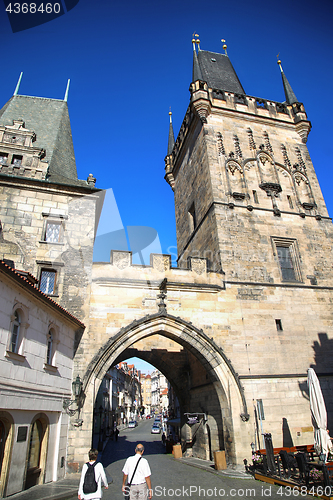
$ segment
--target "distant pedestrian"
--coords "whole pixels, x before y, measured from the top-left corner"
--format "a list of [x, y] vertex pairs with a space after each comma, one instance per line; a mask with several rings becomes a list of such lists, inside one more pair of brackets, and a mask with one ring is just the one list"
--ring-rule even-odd
[[[123, 477], [122, 490], [124, 494], [129, 493], [129, 500], [146, 500], [148, 493], [148, 498], [152, 499], [151, 472], [148, 462], [145, 458], [141, 458], [144, 452], [144, 446], [139, 443], [135, 449], [135, 455], [128, 458], [122, 471], [123, 473]], [[128, 485], [125, 484], [128, 479]]]
[[162, 434], [162, 440], [164, 446], [166, 442], [166, 436], [164, 431]]
[[114, 433], [115, 437], [115, 440], [118, 441], [118, 438], [119, 432], [118, 428], [116, 428]]
[[78, 494], [78, 500], [98, 500], [102, 498], [102, 480], [106, 490], [108, 488], [108, 484], [105, 472], [102, 463], [96, 462], [98, 454], [98, 450], [94, 449], [91, 449], [88, 454], [89, 458], [89, 462], [83, 465], [79, 487]]

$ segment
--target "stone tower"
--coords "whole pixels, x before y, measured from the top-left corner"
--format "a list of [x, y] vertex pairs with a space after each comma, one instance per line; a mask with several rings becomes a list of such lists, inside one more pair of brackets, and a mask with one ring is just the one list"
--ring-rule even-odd
[[190, 103], [174, 147], [169, 133], [169, 148], [166, 160], [166, 179], [174, 191], [175, 201], [179, 265], [186, 268], [188, 256], [206, 258], [210, 270], [223, 270], [227, 279], [250, 283], [257, 282], [269, 284], [308, 284], [325, 286], [332, 285], [332, 268], [330, 261], [332, 226], [306, 145], [307, 137], [311, 127], [303, 105], [297, 99], [278, 61], [281, 71], [286, 100], [282, 103], [250, 96], [246, 94], [227, 55], [196, 49], [199, 40], [193, 39], [193, 80], [190, 87]]
[[95, 216], [99, 190], [95, 189], [95, 180], [91, 174], [86, 181], [78, 179], [77, 174], [67, 102], [67, 92], [64, 100], [18, 95], [18, 87], [14, 94], [0, 111], [0, 191], [1, 195], [0, 218], [1, 222], [0, 245], [0, 257], [14, 266], [36, 276], [41, 290], [87, 324], [89, 313], [89, 290], [91, 278], [92, 254], [95, 230]]

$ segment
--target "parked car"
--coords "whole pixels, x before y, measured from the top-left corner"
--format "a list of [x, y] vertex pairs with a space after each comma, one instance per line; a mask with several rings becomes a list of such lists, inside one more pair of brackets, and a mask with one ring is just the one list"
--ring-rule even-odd
[[159, 424], [155, 424], [155, 422], [152, 427], [151, 432], [153, 434], [160, 434], [161, 432], [161, 428]]
[[128, 428], [134, 428], [138, 425], [137, 421], [130, 421], [128, 425]]

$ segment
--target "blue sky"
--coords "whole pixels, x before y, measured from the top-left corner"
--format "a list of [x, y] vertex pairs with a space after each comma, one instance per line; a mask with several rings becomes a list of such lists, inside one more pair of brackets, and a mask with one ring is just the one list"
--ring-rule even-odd
[[303, 102], [313, 127], [307, 144], [331, 215], [333, 214], [331, 153], [333, 100], [331, 96], [333, 31], [331, 27], [333, 10], [332, 2], [289, 1], [269, 2], [262, 0], [251, 2], [241, 0], [237, 2], [172, 0], [166, 2], [140, 1], [80, 0], [76, 7], [61, 17], [43, 25], [13, 34], [5, 12], [0, 17], [0, 28], [2, 43], [2, 76], [0, 80], [1, 107], [12, 96], [20, 71], [24, 72], [19, 94], [63, 98], [68, 77], [71, 81], [68, 102], [79, 178], [86, 179], [90, 172], [97, 178], [97, 187], [111, 190], [117, 212], [112, 219], [124, 227], [147, 226], [156, 231], [157, 245], [165, 253], [176, 253], [175, 221], [172, 190], [164, 179], [164, 159], [167, 148], [169, 118], [168, 111], [172, 108], [176, 136], [188, 107], [192, 67], [192, 32], [200, 33], [201, 49], [222, 52], [221, 38], [226, 39], [230, 58], [247, 94], [279, 101], [285, 100], [276, 56], [279, 52], [284, 70], [299, 101]]

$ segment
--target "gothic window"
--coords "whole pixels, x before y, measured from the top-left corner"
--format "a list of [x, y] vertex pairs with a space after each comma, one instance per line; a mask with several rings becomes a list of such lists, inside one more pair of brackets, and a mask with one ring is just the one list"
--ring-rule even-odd
[[8, 155], [9, 154], [5, 153], [0, 152], [0, 164], [6, 164], [8, 159]]
[[18, 310], [17, 309], [14, 313], [14, 318], [12, 323], [11, 332], [10, 351], [14, 353], [18, 352], [19, 343], [19, 339], [21, 322], [21, 316]]
[[17, 166], [21, 166], [23, 157], [20, 155], [13, 155], [12, 162], [13, 165]]
[[258, 195], [256, 190], [253, 190], [252, 193], [253, 193], [253, 197], [254, 203], [259, 204]]
[[279, 264], [282, 281], [301, 281], [300, 262], [298, 249], [296, 240], [291, 239], [279, 238], [272, 238], [274, 248], [274, 252], [277, 258]]
[[51, 243], [56, 243], [60, 242], [61, 238], [61, 222], [55, 222], [47, 221], [46, 224], [45, 230], [44, 241]]
[[55, 294], [56, 278], [57, 274], [55, 270], [43, 269], [41, 271], [40, 279], [40, 283], [39, 287], [42, 292], [46, 294], [51, 295]]

